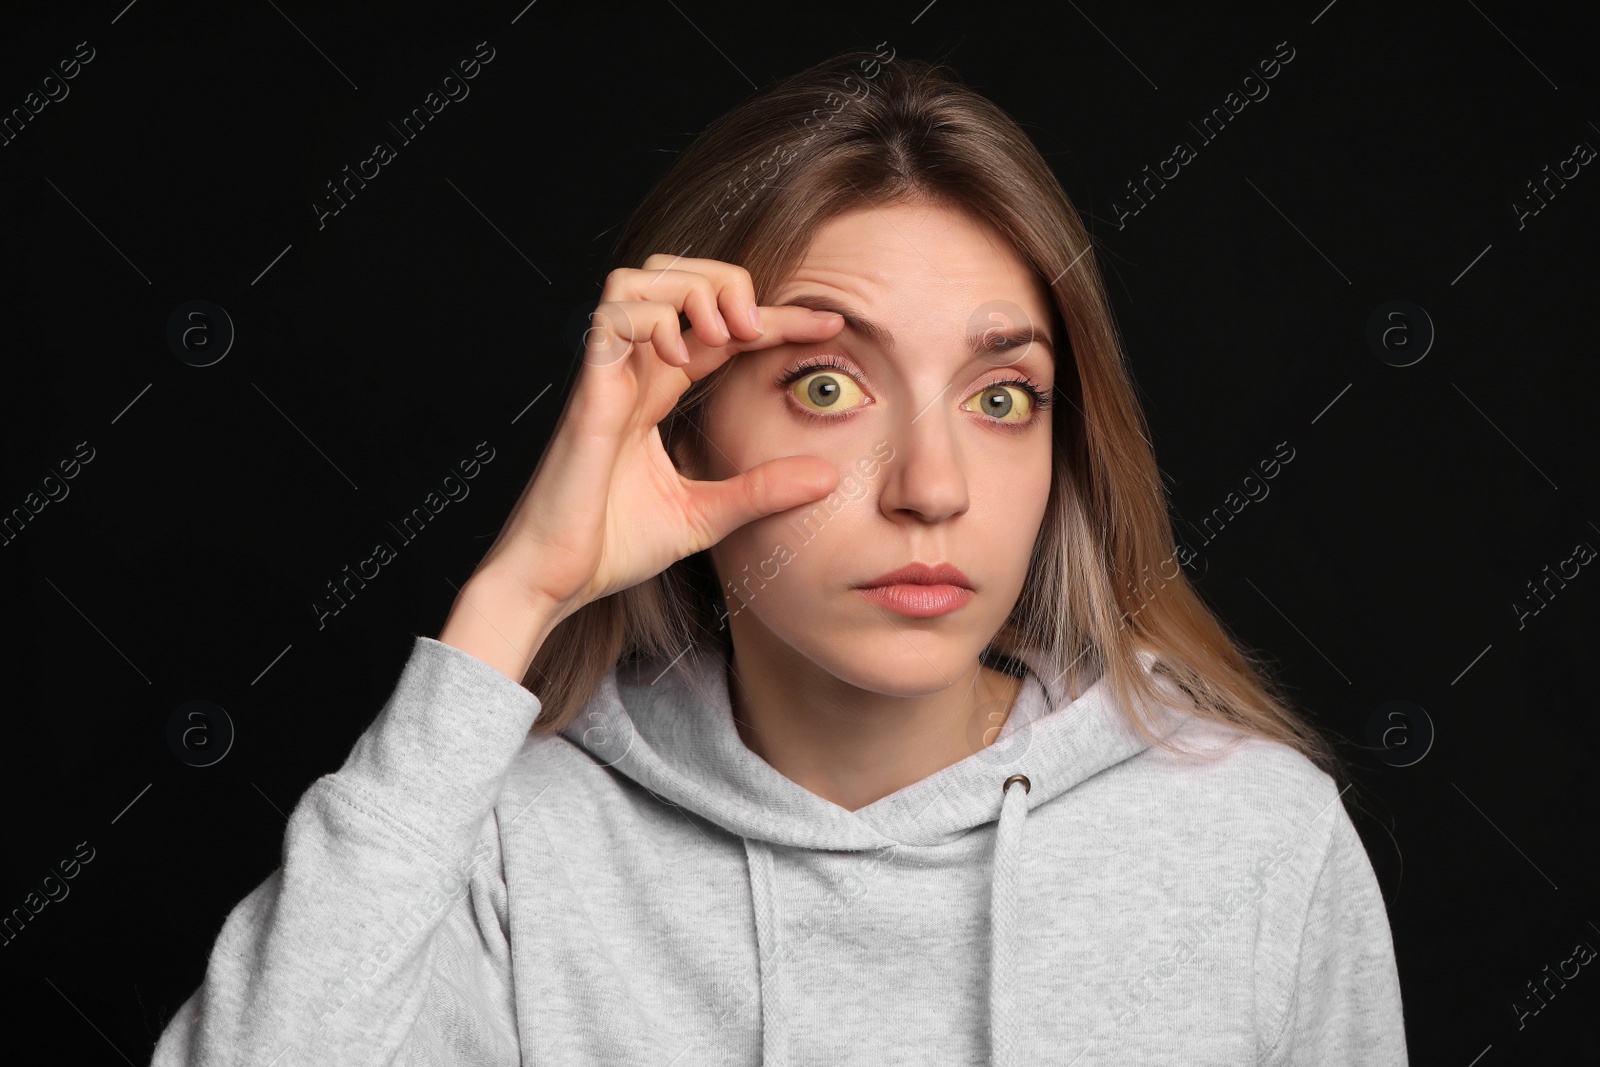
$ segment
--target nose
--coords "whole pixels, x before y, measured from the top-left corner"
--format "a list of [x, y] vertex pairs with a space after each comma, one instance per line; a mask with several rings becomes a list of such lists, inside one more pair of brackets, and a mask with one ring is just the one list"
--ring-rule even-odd
[[928, 523], [941, 521], [963, 513], [970, 505], [964, 458], [953, 415], [942, 402], [946, 394], [942, 391], [919, 412], [907, 412], [892, 438], [895, 454], [893, 461], [887, 464], [879, 498], [880, 510], [892, 520], [900, 521], [908, 517]]

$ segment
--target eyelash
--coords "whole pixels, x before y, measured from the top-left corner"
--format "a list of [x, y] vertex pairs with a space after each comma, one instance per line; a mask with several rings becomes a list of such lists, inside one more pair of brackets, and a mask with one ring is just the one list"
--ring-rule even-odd
[[[996, 419], [988, 419], [1004, 431], [1021, 432], [1031, 427], [1053, 403], [1053, 396], [1026, 376], [992, 382], [983, 387], [984, 391], [1002, 385], [1012, 385], [1021, 389], [1031, 397], [1031, 416], [1023, 422], [1011, 423]], [[832, 356], [809, 356], [792, 368], [778, 375], [774, 380], [774, 386], [785, 389], [803, 378], [820, 370], [832, 370], [851, 378], [864, 388], [866, 384], [854, 370], [840, 363]], [[824, 415], [797, 406], [799, 414], [809, 420], [819, 422], [834, 421], [848, 416]]]

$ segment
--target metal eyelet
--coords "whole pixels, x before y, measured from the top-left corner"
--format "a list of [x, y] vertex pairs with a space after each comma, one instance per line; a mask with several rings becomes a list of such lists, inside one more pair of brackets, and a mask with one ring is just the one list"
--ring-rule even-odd
[[1031, 792], [1031, 783], [1027, 776], [1020, 774], [1014, 774], [1006, 779], [1001, 787], [1003, 796], [1014, 782], [1019, 782], [1024, 785], [1025, 792]]

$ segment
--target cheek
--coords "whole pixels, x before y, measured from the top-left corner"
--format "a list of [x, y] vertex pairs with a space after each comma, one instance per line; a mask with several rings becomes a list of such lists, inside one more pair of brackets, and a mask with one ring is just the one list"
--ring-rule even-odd
[[701, 473], [704, 480], [721, 480], [750, 465], [742, 458], [750, 449], [749, 433], [751, 428], [745, 420], [738, 417], [739, 405], [726, 395], [726, 388], [710, 402], [705, 411], [698, 431], [702, 438], [700, 451], [704, 457], [705, 468]]
[[798, 431], [797, 422], [784, 407], [785, 402], [753, 366], [740, 368], [720, 385], [707, 404], [702, 417], [700, 430], [711, 478], [726, 478], [770, 459], [807, 450], [805, 437]]
[[771, 572], [775, 566], [763, 562], [775, 555], [775, 549], [781, 550], [782, 533], [775, 522], [775, 516], [769, 516], [746, 524], [727, 535], [710, 550], [724, 589], [749, 578], [760, 578], [763, 571]]
[[811, 422], [795, 412], [792, 402], [773, 386], [767, 376], [752, 369], [745, 377], [729, 378], [709, 401], [700, 424], [711, 477], [724, 478], [775, 458], [793, 455], [811, 455], [836, 465], [842, 481], [863, 469], [876, 466], [877, 438], [883, 436], [879, 420], [860, 416], [835, 422]]
[[869, 528], [875, 518], [873, 484], [841, 465], [841, 483], [832, 493], [808, 504], [751, 521], [732, 532], [710, 550], [731, 611], [743, 601], [775, 631], [782, 632], [815, 617], [816, 610], [861, 575], [861, 547], [871, 539]]
[[1006, 561], [1007, 570], [1017, 577], [1026, 573], [1035, 541], [1046, 514], [1053, 477], [1054, 457], [1047, 444], [1039, 453], [1026, 457], [995, 455], [991, 470], [1005, 468], [1005, 477], [977, 477], [969, 480], [972, 517], [985, 529], [984, 541], [996, 550], [993, 559]]
[[1047, 445], [1031, 465], [1028, 477], [1022, 479], [1018, 492], [1024, 495], [1019, 504], [1031, 521], [1030, 529], [1036, 530], [1046, 514], [1054, 478], [1055, 459], [1053, 450]]

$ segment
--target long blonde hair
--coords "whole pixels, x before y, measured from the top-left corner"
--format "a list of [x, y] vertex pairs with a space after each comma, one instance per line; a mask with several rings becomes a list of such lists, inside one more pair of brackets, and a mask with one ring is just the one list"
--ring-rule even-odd
[[[1053, 405], [1054, 480], [1022, 595], [989, 647], [1004, 654], [1032, 645], [1077, 682], [1104, 676], [1135, 731], [1155, 745], [1183, 751], [1157, 735], [1142, 709], [1164, 701], [1137, 660], [1140, 649], [1154, 654], [1154, 671], [1176, 685], [1194, 714], [1293, 747], [1337, 780], [1345, 773], [1333, 746], [1292, 708], [1260, 663], [1242, 649], [1187, 580], [1169, 522], [1167, 499], [1087, 231], [1054, 174], [1016, 121], [941, 64], [852, 50], [791, 76], [721, 117], [691, 144], [641, 202], [617, 238], [612, 264], [637, 268], [655, 252], [727, 260], [748, 269], [760, 303], [795, 269], [820, 226], [841, 212], [909, 200], [948, 205], [994, 227], [1034, 270], [1052, 300], [1057, 337], [1067, 337], [1072, 358], [1057, 368], [1057, 388], [1069, 403]], [[674, 661], [688, 648], [730, 647], [710, 553], [700, 551], [638, 585], [584, 606], [559, 624], [535, 656], [523, 682], [543, 703], [535, 730], [557, 732], [575, 720], [602, 677], [620, 661]], [[701, 456], [700, 418], [731, 363], [692, 385], [659, 430], [669, 454], [678, 462]]]

